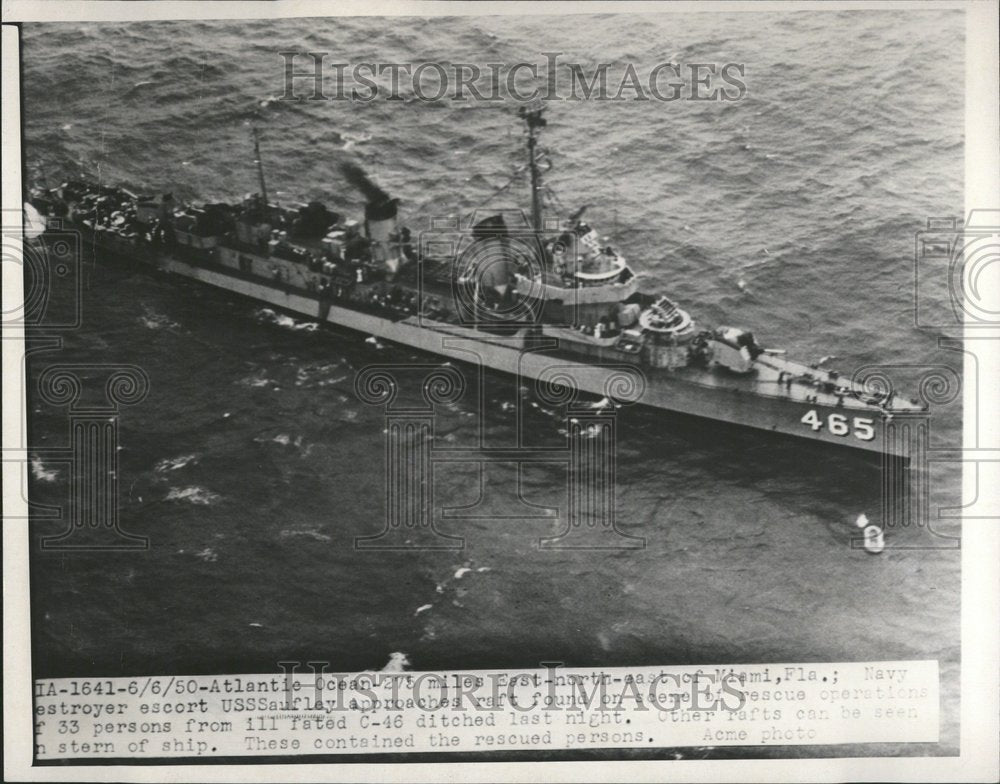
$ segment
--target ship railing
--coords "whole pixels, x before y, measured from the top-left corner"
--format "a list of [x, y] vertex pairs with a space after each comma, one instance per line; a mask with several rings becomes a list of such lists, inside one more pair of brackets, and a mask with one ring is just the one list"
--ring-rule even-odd
[[591, 329], [581, 326], [575, 328], [554, 326], [542, 324], [542, 331], [545, 335], [583, 344], [607, 347], [613, 346], [619, 342], [622, 336], [621, 331], [613, 329], [598, 335]]

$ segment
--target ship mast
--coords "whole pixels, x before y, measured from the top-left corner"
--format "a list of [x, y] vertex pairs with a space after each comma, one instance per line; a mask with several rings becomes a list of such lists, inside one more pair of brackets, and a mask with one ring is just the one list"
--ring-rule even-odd
[[254, 125], [252, 129], [254, 144], [255, 161], [258, 171], [260, 187], [264, 205], [265, 215], [269, 204], [259, 145], [259, 137], [258, 128]]
[[541, 174], [536, 153], [538, 133], [547, 123], [543, 116], [544, 107], [539, 100], [528, 106], [520, 107], [519, 114], [527, 125], [528, 134], [529, 167], [531, 179], [532, 201], [532, 223], [536, 231], [541, 231], [543, 227], [543, 216]]

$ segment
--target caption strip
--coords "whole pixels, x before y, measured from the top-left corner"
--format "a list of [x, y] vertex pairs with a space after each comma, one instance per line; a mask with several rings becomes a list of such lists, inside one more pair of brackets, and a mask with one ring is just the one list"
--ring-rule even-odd
[[893, 742], [937, 742], [939, 729], [939, 678], [937, 661], [645, 668], [573, 669], [557, 667], [523, 670], [330, 674], [316, 661], [308, 667], [287, 666], [285, 674], [263, 675], [38, 680], [35, 684], [36, 756], [37, 760], [391, 753], [757, 745], [798, 745]]

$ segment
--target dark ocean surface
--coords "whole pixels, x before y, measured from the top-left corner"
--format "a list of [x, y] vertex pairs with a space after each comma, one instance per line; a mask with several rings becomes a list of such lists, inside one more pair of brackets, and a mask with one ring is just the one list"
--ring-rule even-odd
[[[537, 541], [561, 530], [558, 519], [444, 521], [440, 529], [466, 539], [462, 552], [366, 553], [353, 548], [354, 537], [379, 533], [384, 521], [382, 410], [360, 403], [352, 390], [355, 371], [373, 362], [427, 361], [404, 350], [367, 344], [363, 336], [324, 330], [213, 290], [119, 266], [85, 266], [82, 328], [66, 335], [64, 349], [35, 354], [33, 375], [52, 362], [130, 363], [149, 373], [150, 395], [121, 415], [120, 515], [123, 528], [150, 537], [147, 553], [35, 553], [32, 568], [36, 676], [275, 672], [277, 660], [328, 660], [330, 672], [382, 667], [393, 652], [406, 652], [415, 669], [650, 664], [940, 659], [943, 679], [942, 747], [886, 747], [880, 754], [957, 751], [960, 551], [913, 529], [891, 530], [881, 557], [849, 547], [859, 513], [880, 521], [880, 468], [870, 459], [669, 415], [623, 409], [619, 420], [617, 510], [620, 530], [647, 540], [640, 551], [542, 550]], [[844, 373], [872, 363], [960, 366], [960, 354], [937, 348], [938, 333], [913, 326], [913, 238], [929, 216], [959, 216], [963, 209], [963, 17], [959, 12], [761, 13], [449, 19], [365, 19], [24, 26], [24, 103], [28, 178], [50, 185], [77, 174], [192, 199], [236, 199], [257, 187], [247, 120], [260, 124], [269, 186], [287, 201], [316, 199], [360, 217], [361, 198], [339, 180], [339, 163], [358, 161], [403, 203], [403, 218], [416, 232], [433, 216], [476, 207], [522, 162], [522, 138], [513, 103], [283, 102], [281, 50], [328, 51], [340, 62], [542, 62], [541, 52], [559, 51], [588, 69], [601, 62], [647, 70], [660, 61], [746, 63], [747, 98], [737, 102], [555, 102], [543, 138], [554, 165], [547, 179], [569, 209], [590, 203], [589, 220], [622, 247], [629, 260], [703, 323], [748, 325], [764, 343], [811, 362], [829, 354]], [[485, 413], [464, 400], [441, 416], [437, 437], [459, 444], [475, 435], [481, 412], [490, 438], [511, 440], [519, 405], [532, 432], [559, 439], [564, 415], [522, 396], [509, 378], [490, 378]], [[44, 404], [28, 389], [33, 446], [65, 444], [66, 410]], [[532, 503], [563, 506], [564, 472], [552, 466], [525, 470], [522, 490]], [[477, 476], [462, 466], [436, 475], [439, 502], [458, 506], [476, 500]], [[66, 496], [66, 467], [37, 460], [31, 491], [51, 504]], [[486, 472], [488, 507], [505, 515], [519, 478], [513, 465]], [[959, 412], [942, 408], [933, 424], [936, 445], [959, 443]], [[958, 470], [936, 478], [935, 493], [954, 499]], [[61, 523], [35, 521], [35, 535], [60, 533]], [[870, 754], [870, 747], [845, 747], [818, 754]]]

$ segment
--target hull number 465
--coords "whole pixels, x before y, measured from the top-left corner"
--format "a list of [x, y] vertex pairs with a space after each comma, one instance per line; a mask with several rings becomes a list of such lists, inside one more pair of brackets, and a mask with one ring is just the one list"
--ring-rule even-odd
[[819, 417], [815, 409], [809, 411], [801, 418], [801, 422], [810, 426], [813, 431], [820, 431], [825, 427], [831, 435], [840, 436], [846, 436], [853, 433], [856, 438], [865, 441], [870, 441], [875, 438], [874, 419], [856, 417], [851, 420], [844, 414], [836, 413], [828, 414], [825, 421]]

